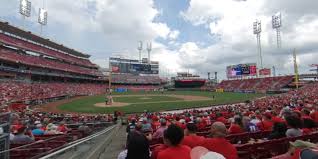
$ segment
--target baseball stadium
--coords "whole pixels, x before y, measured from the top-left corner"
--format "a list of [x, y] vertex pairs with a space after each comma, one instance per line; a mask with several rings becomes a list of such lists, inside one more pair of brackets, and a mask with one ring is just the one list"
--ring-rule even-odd
[[[290, 52], [281, 55], [290, 60], [287, 66], [293, 71], [289, 74], [278, 74], [274, 64], [269, 60], [263, 60], [261, 44], [261, 20], [251, 21], [252, 34], [248, 36], [256, 36], [255, 48], [248, 48], [254, 55], [246, 54], [247, 60], [229, 60], [223, 69], [216, 69], [219, 62], [215, 62], [215, 68], [204, 69], [205, 64], [201, 62], [202, 68], [189, 64], [187, 69], [176, 69], [172, 75], [164, 74], [163, 69], [175, 69], [168, 66], [165, 58], [155, 58], [159, 55], [151, 53], [159, 49], [154, 38], [154, 48], [150, 42], [146, 46], [147, 57], [143, 57], [143, 42], [136, 40], [137, 51], [129, 51], [129, 56], [107, 54], [102, 63], [106, 63], [106, 66], [94, 59], [97, 54], [91, 54], [69, 44], [78, 40], [66, 38], [53, 36], [47, 37], [44, 33], [49, 15], [44, 5], [36, 12], [41, 29], [41, 34], [35, 33], [32, 13], [39, 3], [32, 0], [16, 0], [19, 5], [17, 14], [22, 17], [23, 25], [18, 27], [12, 15], [0, 19], [0, 159], [110, 159], [262, 159], [269, 158], [280, 159], [317, 158], [318, 140], [318, 64], [304, 63], [296, 48], [290, 48]], [[272, 27], [275, 31], [275, 49], [283, 51], [281, 29], [285, 12], [279, 12], [270, 17]], [[92, 0], [93, 4], [87, 3], [87, 10], [99, 2]], [[229, 3], [249, 3], [251, 2], [229, 0]], [[53, 19], [62, 12], [51, 14]], [[160, 2], [149, 1], [154, 5], [152, 9]], [[112, 37], [113, 33], [105, 32], [106, 36]], [[96, 25], [88, 19], [88, 25]], [[121, 29], [125, 32], [125, 27], [115, 26]], [[126, 46], [122, 46], [122, 50], [126, 50]], [[313, 72], [308, 73], [304, 68]], [[196, 0], [191, 0], [191, 5]]]

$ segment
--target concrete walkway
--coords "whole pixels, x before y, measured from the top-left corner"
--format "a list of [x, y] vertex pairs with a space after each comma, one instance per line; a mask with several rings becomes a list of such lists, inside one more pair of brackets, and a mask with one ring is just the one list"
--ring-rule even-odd
[[110, 144], [106, 147], [104, 152], [100, 155], [99, 159], [117, 159], [118, 154], [124, 149], [126, 141], [126, 125], [122, 125], [124, 126], [120, 126], [120, 128], [115, 132], [111, 138]]

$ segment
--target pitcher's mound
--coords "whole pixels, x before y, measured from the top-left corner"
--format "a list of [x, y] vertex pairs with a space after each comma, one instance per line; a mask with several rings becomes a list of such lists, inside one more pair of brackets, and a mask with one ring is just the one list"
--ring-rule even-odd
[[99, 103], [93, 104], [97, 107], [120, 107], [129, 105], [129, 103], [115, 102], [114, 102], [110, 105], [106, 105], [106, 103], [102, 102], [104, 103]]

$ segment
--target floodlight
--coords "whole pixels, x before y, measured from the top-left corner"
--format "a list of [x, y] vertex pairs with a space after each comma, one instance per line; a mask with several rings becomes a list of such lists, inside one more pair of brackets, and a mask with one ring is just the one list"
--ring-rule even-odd
[[253, 21], [253, 33], [256, 35], [257, 39], [257, 45], [260, 62], [259, 63], [262, 69], [263, 67], [262, 55], [261, 46], [260, 34], [261, 32], [261, 21], [256, 19], [254, 23]]
[[147, 47], [148, 57], [148, 63], [151, 63], [150, 59], [150, 55], [152, 48], [152, 43], [150, 42], [151, 43], [147, 43]]
[[253, 24], [253, 30], [254, 34], [259, 34], [261, 31], [261, 21], [260, 20], [256, 20]]
[[142, 41], [139, 41], [139, 44], [137, 48], [139, 51], [139, 60], [141, 63], [141, 53], [143, 46], [143, 45]]
[[42, 8], [39, 8], [39, 9], [38, 23], [40, 23], [42, 25], [46, 25], [47, 23], [47, 17], [48, 15], [46, 10]]
[[281, 13], [280, 12], [276, 13], [276, 14], [272, 16], [272, 28], [275, 29], [276, 29], [277, 43], [277, 48], [281, 48], [281, 41], [280, 28], [282, 24], [281, 19]]
[[277, 13], [276, 14], [272, 16], [272, 27], [275, 29], [281, 27], [281, 13], [279, 12]]
[[30, 17], [31, 15], [31, 2], [27, 0], [20, 0], [20, 14], [21, 14], [26, 17]]

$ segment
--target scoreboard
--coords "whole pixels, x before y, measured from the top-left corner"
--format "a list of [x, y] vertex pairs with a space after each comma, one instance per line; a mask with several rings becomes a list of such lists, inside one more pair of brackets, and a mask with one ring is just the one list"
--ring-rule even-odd
[[159, 62], [154, 61], [148, 62], [148, 60], [139, 61], [137, 60], [127, 59], [112, 57], [110, 57], [109, 62], [110, 68], [111, 68], [113, 73], [122, 73], [141, 74], [159, 74]]
[[257, 74], [257, 70], [256, 63], [249, 63], [247, 64], [242, 64], [227, 66], [227, 77], [230, 78], [236, 78], [244, 76], [256, 76]]

